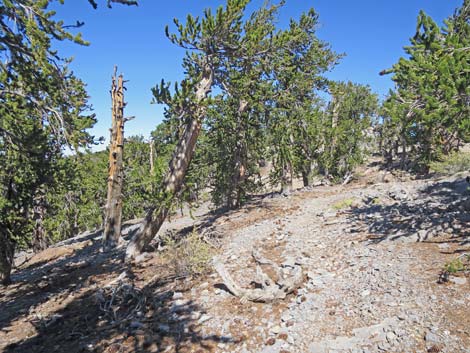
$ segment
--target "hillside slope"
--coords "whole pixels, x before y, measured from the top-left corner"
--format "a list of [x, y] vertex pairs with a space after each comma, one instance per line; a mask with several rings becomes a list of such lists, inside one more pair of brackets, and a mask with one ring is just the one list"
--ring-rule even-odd
[[14, 285], [0, 289], [0, 350], [7, 352], [263, 352], [470, 352], [470, 284], [468, 273], [442, 274], [445, 264], [470, 251], [470, 211], [468, 186], [463, 175], [438, 179], [401, 181], [390, 176], [380, 177], [376, 171], [366, 171], [360, 180], [345, 186], [322, 186], [306, 190], [301, 188], [288, 197], [273, 194], [257, 198], [240, 210], [227, 213], [209, 213], [206, 207], [198, 210], [195, 218], [179, 217], [166, 226], [166, 230], [184, 237], [195, 224], [219, 247], [214, 256], [223, 263], [240, 285], [250, 287], [256, 275], [251, 253], [255, 249], [274, 262], [301, 264], [306, 278], [299, 289], [282, 301], [271, 303], [253, 303], [240, 300], [227, 291], [220, 278], [214, 271], [194, 278], [177, 275], [166, 256], [153, 252], [141, 257], [133, 268], [122, 263], [122, 249], [110, 254], [99, 253], [99, 233], [83, 235], [36, 255], [17, 269], [13, 274]]

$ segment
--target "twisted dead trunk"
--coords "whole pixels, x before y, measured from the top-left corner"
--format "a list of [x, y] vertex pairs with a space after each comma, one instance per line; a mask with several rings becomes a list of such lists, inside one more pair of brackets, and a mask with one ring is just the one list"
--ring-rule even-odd
[[[252, 254], [256, 264], [256, 277], [254, 281], [258, 286], [258, 288], [243, 288], [236, 282], [227, 270], [224, 264], [217, 258], [214, 259], [214, 267], [217, 272], [230, 292], [237, 297], [244, 303], [248, 301], [267, 303], [285, 299], [287, 295], [291, 293], [300, 287], [304, 279], [302, 268], [300, 265], [295, 264], [295, 261], [290, 261], [294, 265], [278, 265], [272, 261], [261, 256], [257, 250], [254, 250]], [[262, 270], [261, 265], [269, 265], [278, 277], [274, 280]]]
[[125, 105], [124, 100], [123, 76], [121, 74], [118, 79], [115, 72], [112, 81], [111, 95], [112, 97], [112, 124], [109, 157], [109, 170], [107, 199], [105, 221], [105, 227], [103, 235], [103, 250], [108, 251], [114, 248], [118, 245], [121, 234], [122, 210], [123, 166], [124, 128], [125, 119], [123, 114]]

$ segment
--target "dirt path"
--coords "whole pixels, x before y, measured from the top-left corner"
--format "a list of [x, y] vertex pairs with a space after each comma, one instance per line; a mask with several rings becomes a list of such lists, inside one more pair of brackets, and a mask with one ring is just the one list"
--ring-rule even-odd
[[[20, 282], [8, 290], [0, 290], [0, 349], [9, 352], [134, 352], [263, 352], [267, 353], [342, 352], [470, 352], [470, 280], [464, 276], [450, 276], [447, 283], [437, 284], [443, 265], [469, 249], [468, 191], [462, 176], [441, 180], [397, 182], [377, 184], [360, 183], [344, 187], [320, 187], [296, 192], [289, 197], [264, 197], [240, 210], [210, 218], [211, 227], [224, 236], [218, 257], [242, 286], [249, 287], [255, 276], [255, 267], [250, 255], [255, 248], [276, 262], [291, 261], [301, 264], [305, 273], [305, 281], [300, 289], [284, 301], [270, 304], [244, 303], [227, 292], [216, 273], [194, 279], [173, 279], [160, 256], [153, 254], [131, 271], [119, 261], [121, 254], [98, 254], [96, 241], [88, 240], [87, 246], [67, 245], [55, 263], [43, 265], [39, 262], [15, 275], [17, 279], [28, 278], [30, 283]], [[99, 296], [109, 295], [113, 289], [113, 298], [122, 298], [121, 309], [141, 308], [132, 313], [131, 319], [114, 325], [103, 309]], [[125, 271], [132, 272], [132, 286], [103, 290], [104, 286]], [[197, 220], [185, 218], [173, 224], [176, 228], [189, 227], [208, 218], [201, 211]]]
[[[293, 258], [304, 267], [308, 278], [304, 286], [285, 305], [247, 304], [241, 315], [232, 309], [233, 298], [219, 291], [217, 295], [195, 291], [192, 297], [211, 303], [210, 311], [213, 318], [206, 329], [224, 333], [228, 330], [216, 331], [221, 327], [232, 327], [231, 332], [244, 332], [247, 339], [242, 345], [220, 346], [220, 351], [243, 352], [470, 352], [470, 286], [464, 277], [455, 278], [447, 285], [436, 284], [444, 263], [469, 246], [462, 246], [467, 238], [462, 233], [456, 234], [452, 224], [460, 230], [457, 218], [440, 235], [424, 243], [415, 243], [415, 235], [435, 228], [432, 223], [427, 230], [418, 214], [409, 221], [410, 231], [406, 232], [402, 226], [408, 209], [418, 203], [424, 214], [432, 214], [432, 210], [425, 210], [422, 201], [439, 204], [450, 196], [446, 192], [438, 198], [427, 190], [428, 184], [421, 182], [402, 183], [376, 185], [368, 187], [325, 188], [310, 192], [298, 193], [290, 198], [267, 201], [267, 207], [286, 207], [286, 212], [273, 217], [258, 220], [246, 227], [237, 226], [227, 229], [228, 234], [233, 231], [230, 242], [225, 245], [221, 259], [231, 268], [235, 278], [242, 284], [249, 286], [251, 279], [255, 278], [250, 254], [253, 248], [261, 249], [265, 254], [276, 254], [278, 262]], [[381, 221], [391, 224], [379, 234], [369, 232], [377, 227], [379, 218], [390, 218]], [[462, 181], [447, 185], [449, 193], [462, 191]], [[409, 200], [399, 199], [398, 193], [406, 194]], [[390, 240], [399, 231], [403, 234], [401, 238]], [[400, 203], [396, 213], [388, 209]], [[441, 224], [448, 217], [441, 214]], [[413, 222], [419, 225], [419, 229], [413, 229]]]

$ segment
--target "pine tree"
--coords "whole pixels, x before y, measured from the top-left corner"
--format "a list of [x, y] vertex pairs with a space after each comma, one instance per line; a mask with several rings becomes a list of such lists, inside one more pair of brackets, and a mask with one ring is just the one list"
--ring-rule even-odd
[[272, 38], [275, 34], [275, 24], [279, 8], [285, 3], [281, 2], [279, 5], [265, 6], [254, 12], [248, 20], [243, 25], [244, 36], [239, 48], [237, 55], [229, 55], [224, 57], [223, 67], [220, 71], [219, 80], [224, 92], [214, 100], [208, 115], [208, 136], [212, 151], [211, 160], [215, 165], [213, 186], [214, 190], [212, 194], [215, 204], [233, 208], [239, 207], [245, 200], [247, 194], [259, 189], [258, 174], [258, 161], [263, 154], [265, 147], [265, 139], [264, 122], [265, 110], [272, 95], [272, 83], [269, 77], [272, 59], [277, 55], [279, 50]]
[[80, 147], [89, 145], [94, 139], [85, 131], [95, 123], [94, 115], [84, 113], [89, 110], [83, 82], [67, 70], [68, 60], [61, 60], [52, 46], [53, 41], [70, 40], [79, 44], [87, 44], [79, 35], [73, 35], [67, 30], [62, 21], [56, 20], [53, 11], [47, 10], [51, 1], [45, 0], [4, 0], [0, 5], [0, 55], [3, 59], [0, 65], [0, 157], [2, 168], [0, 175], [0, 280], [7, 285], [10, 281], [10, 275], [15, 248], [19, 246], [33, 246], [37, 251], [47, 245], [45, 220], [49, 206], [47, 198], [50, 189], [56, 187], [64, 149], [76, 150]]
[[[242, 45], [248, 40], [243, 30], [244, 16], [244, 10], [249, 1], [245, 0], [228, 0], [225, 8], [219, 7], [214, 16], [209, 8], [207, 9], [202, 20], [189, 15], [185, 25], [175, 20], [179, 35], [166, 33], [172, 42], [191, 51], [186, 55], [183, 64], [187, 77], [182, 83], [179, 89], [174, 95], [170, 95], [169, 86], [163, 83], [153, 91], [157, 100], [162, 103], [166, 103], [184, 122], [185, 127], [177, 145], [164, 181], [161, 195], [157, 201], [159, 205], [147, 213], [142, 233], [132, 239], [126, 252], [127, 258], [131, 258], [141, 251], [154, 238], [168, 214], [169, 207], [176, 194], [180, 191], [187, 171], [194, 152], [197, 140], [202, 127], [202, 121], [207, 112], [208, 96], [214, 85], [218, 85], [223, 89], [223, 83], [224, 73], [231, 71], [223, 66], [230, 63], [229, 57], [238, 57], [245, 55], [249, 58], [254, 56]], [[257, 41], [263, 40], [262, 35]]]
[[334, 180], [343, 179], [345, 180], [352, 174], [353, 168], [362, 162], [366, 152], [366, 144], [368, 137], [368, 133], [371, 134], [372, 121], [376, 117], [378, 110], [378, 98], [376, 94], [372, 93], [370, 87], [349, 82], [331, 82], [330, 87], [331, 101], [326, 111], [323, 122], [325, 144], [320, 159], [319, 167], [326, 176]]
[[327, 81], [323, 75], [336, 65], [341, 56], [333, 52], [328, 44], [318, 39], [316, 33], [319, 17], [312, 8], [309, 12], [302, 14], [298, 22], [292, 20], [288, 30], [279, 33], [275, 39], [280, 49], [273, 63], [272, 75], [274, 84], [274, 94], [272, 100], [272, 106], [267, 123], [271, 138], [271, 153], [273, 160], [273, 170], [271, 174], [271, 180], [273, 184], [281, 183], [281, 192], [289, 192], [292, 188], [293, 178], [298, 174], [303, 175], [304, 183], [308, 186], [312, 176], [315, 155], [317, 151], [315, 144], [318, 140], [316, 127], [320, 103], [318, 92], [327, 88]]
[[398, 139], [401, 146], [402, 168], [408, 159], [414, 160], [417, 168], [426, 171], [430, 162], [437, 159], [443, 154], [447, 154], [459, 147], [463, 140], [468, 139], [470, 130], [469, 115], [470, 79], [468, 74], [470, 59], [469, 43], [470, 23], [469, 24], [470, 6], [469, 0], [465, 0], [461, 8], [457, 9], [453, 16], [449, 17], [441, 28], [431, 17], [421, 11], [418, 17], [416, 32], [409, 46], [404, 48], [408, 58], [402, 58], [389, 70], [385, 70], [382, 74], [393, 73], [392, 78], [396, 85], [396, 89], [385, 104], [386, 111], [393, 121], [400, 126]]

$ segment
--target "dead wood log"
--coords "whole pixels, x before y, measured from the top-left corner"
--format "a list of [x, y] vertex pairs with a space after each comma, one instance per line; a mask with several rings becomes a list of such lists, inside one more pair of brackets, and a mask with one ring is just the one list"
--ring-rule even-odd
[[[244, 288], [237, 284], [220, 260], [216, 258], [214, 261], [214, 267], [226, 286], [232, 294], [240, 298], [243, 303], [249, 301], [266, 303], [284, 299], [301, 285], [304, 278], [302, 269], [300, 265], [288, 266], [279, 266], [272, 261], [263, 257], [255, 250], [252, 255], [256, 263], [256, 278], [255, 283], [261, 287], [252, 289]], [[270, 265], [277, 275], [277, 280], [275, 281], [264, 272], [260, 265]]]

